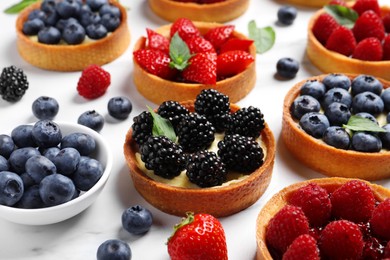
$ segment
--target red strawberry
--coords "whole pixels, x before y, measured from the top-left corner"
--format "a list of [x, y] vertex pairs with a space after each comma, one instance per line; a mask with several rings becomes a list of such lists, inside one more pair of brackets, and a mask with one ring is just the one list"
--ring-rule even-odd
[[365, 237], [363, 252], [362, 259], [382, 259], [383, 248], [379, 241], [374, 237], [370, 236], [366, 238]]
[[381, 43], [377, 38], [371, 37], [372, 38], [367, 38], [358, 43], [352, 55], [353, 58], [361, 60], [372, 61], [378, 61], [382, 60], [383, 56], [383, 49]]
[[167, 38], [160, 34], [152, 30], [147, 28], [148, 43], [148, 47], [151, 49], [155, 49], [160, 50], [168, 54], [169, 52], [169, 41]]
[[226, 52], [228, 51], [237, 50], [248, 51], [250, 46], [251, 46], [254, 41], [249, 39], [231, 38], [222, 45], [220, 49], [220, 53]]
[[288, 247], [298, 236], [309, 233], [309, 225], [308, 221], [301, 208], [294, 206], [290, 205], [286, 205], [270, 220], [268, 225], [266, 229], [266, 240], [269, 245], [273, 248], [283, 253], [287, 250]]
[[175, 232], [169, 239], [167, 244], [169, 256], [172, 260], [197, 259], [208, 260], [228, 260], [226, 240], [224, 230], [220, 222], [214, 217], [208, 214], [195, 214], [189, 213], [186, 218], [183, 219], [182, 222], [175, 226]]
[[383, 257], [386, 258], [390, 258], [390, 241], [388, 241], [386, 247], [384, 249], [384, 253]]
[[227, 25], [225, 26], [221, 26], [210, 29], [204, 36], [206, 40], [210, 41], [216, 50], [220, 50], [219, 49], [231, 36], [233, 32], [235, 27], [232, 25]]
[[158, 50], [148, 49], [141, 49], [134, 52], [133, 55], [136, 62], [144, 69], [150, 73], [165, 79], [171, 79], [175, 76], [176, 72], [175, 70], [170, 68], [169, 64], [171, 60], [168, 54]]
[[365, 11], [370, 10], [375, 11], [373, 12], [377, 13], [380, 17], [381, 13], [379, 4], [377, 0], [357, 0], [353, 6], [352, 9], [356, 11], [359, 15], [362, 15]]
[[208, 41], [202, 37], [193, 37], [189, 39], [186, 42], [191, 54], [193, 54], [201, 52], [215, 52], [215, 50], [212, 44]]
[[170, 37], [172, 37], [177, 31], [179, 35], [184, 41], [185, 41], [192, 37], [196, 37], [200, 36], [200, 33], [198, 29], [197, 29], [192, 21], [186, 18], [178, 18], [172, 25], [170, 31]]
[[365, 12], [356, 20], [356, 21], [354, 26], [352, 30], [354, 34], [357, 41], [358, 42], [366, 38], [373, 37], [378, 38], [381, 42], [385, 36], [385, 29], [381, 18], [373, 11], [369, 10]]
[[386, 32], [389, 33], [390, 33], [390, 13], [388, 13], [382, 17], [382, 21], [384, 25], [385, 29]]
[[293, 192], [288, 199], [288, 203], [297, 207], [301, 207], [307, 218], [311, 226], [321, 226], [328, 222], [330, 218], [331, 214], [331, 203], [328, 192], [317, 184], [311, 183]]
[[334, 30], [340, 26], [334, 18], [330, 15], [326, 13], [323, 13], [318, 17], [314, 23], [312, 30], [313, 33], [317, 40], [324, 45], [325, 45], [329, 37]]
[[319, 241], [319, 246], [321, 253], [328, 257], [327, 259], [360, 259], [363, 249], [364, 244], [362, 234], [357, 224], [346, 220], [338, 220], [330, 223], [325, 227], [321, 234]]
[[345, 1], [343, 0], [332, 0], [327, 4], [330, 5], [337, 5], [344, 6], [346, 7], [347, 5]]
[[219, 55], [218, 54], [217, 63], [217, 73], [218, 77], [222, 77], [235, 75], [245, 70], [254, 60], [253, 56], [247, 52], [240, 50], [234, 50], [236, 51], [231, 51], [225, 52]]
[[209, 52], [207, 53], [199, 53], [195, 55], [189, 59], [189, 65], [183, 70], [182, 75], [184, 79], [191, 82], [195, 82], [203, 84], [209, 84], [213, 85], [216, 84], [217, 70], [217, 58], [216, 53]]
[[369, 220], [375, 207], [375, 198], [373, 193], [370, 187], [364, 182], [357, 180], [352, 180], [347, 182], [337, 189], [331, 194], [332, 212], [334, 217], [351, 221], [356, 222], [365, 222]]
[[390, 34], [386, 36], [383, 42], [383, 46], [382, 44], [383, 50], [383, 58], [381, 59], [386, 60], [390, 60]]
[[111, 83], [110, 78], [110, 74], [98, 65], [90, 65], [82, 71], [81, 77], [79, 79], [77, 86], [77, 90], [79, 94], [85, 98], [90, 99], [98, 98], [104, 94]]
[[332, 33], [328, 39], [326, 44], [326, 48], [333, 51], [337, 52], [346, 56], [350, 56], [353, 52], [357, 44], [353, 33], [351, 30], [343, 26], [340, 26], [332, 32]]
[[388, 241], [390, 240], [390, 198], [388, 198], [377, 206], [373, 212], [372, 217], [370, 221], [371, 229], [374, 235], [380, 238], [382, 238]]
[[296, 238], [288, 248], [287, 250], [283, 256], [282, 260], [320, 260], [319, 251], [316, 241], [313, 237], [307, 234], [300, 236]]

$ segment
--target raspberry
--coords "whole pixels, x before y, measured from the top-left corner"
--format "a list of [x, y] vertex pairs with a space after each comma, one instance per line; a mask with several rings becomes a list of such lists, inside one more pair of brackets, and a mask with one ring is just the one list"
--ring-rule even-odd
[[365, 12], [356, 20], [354, 27], [352, 29], [353, 32], [357, 41], [358, 42], [359, 42], [366, 38], [373, 37], [378, 38], [381, 42], [385, 36], [385, 29], [382, 21], [379, 15], [374, 12], [374, 11], [369, 10]]
[[312, 30], [314, 35], [318, 41], [324, 45], [325, 45], [328, 39], [333, 31], [340, 26], [334, 18], [330, 15], [326, 13], [323, 13], [318, 17], [313, 26]]
[[261, 132], [265, 126], [264, 116], [259, 108], [254, 107], [250, 106], [247, 108], [241, 108], [233, 114], [232, 114], [230, 122], [227, 127], [226, 134], [237, 134], [250, 137], [256, 138], [260, 136]]
[[377, 206], [373, 212], [372, 215], [370, 222], [372, 233], [377, 237], [382, 238], [386, 240], [390, 240], [390, 220], [389, 222], [390, 216], [390, 199], [388, 198]]
[[344, 26], [339, 26], [341, 27], [336, 28], [329, 37], [326, 43], [326, 48], [333, 51], [337, 52], [346, 56], [350, 56], [353, 52], [357, 44], [354, 36], [352, 31]]
[[268, 245], [279, 251], [284, 254], [288, 247], [298, 236], [309, 233], [309, 225], [308, 221], [301, 208], [294, 206], [290, 205], [286, 205], [271, 219], [266, 229], [266, 240]]
[[15, 102], [20, 100], [22, 98], [29, 86], [29, 83], [25, 74], [22, 69], [18, 68], [14, 66], [6, 67], [2, 70], [0, 77], [0, 94], [4, 100], [11, 102]]
[[90, 65], [82, 71], [82, 74], [78, 82], [77, 86], [77, 90], [79, 94], [85, 98], [90, 99], [94, 99], [99, 97], [103, 95], [106, 91], [111, 82], [110, 78], [110, 74], [99, 66], [97, 65]]
[[384, 253], [383, 257], [386, 258], [390, 258], [390, 241], [388, 241], [386, 247], [384, 249]]
[[288, 199], [288, 203], [295, 206], [301, 207], [309, 221], [310, 225], [318, 227], [323, 225], [329, 221], [331, 214], [331, 207], [332, 207], [328, 192], [317, 184], [311, 183], [293, 192]]
[[328, 257], [328, 259], [359, 259], [362, 254], [364, 244], [362, 234], [357, 224], [346, 220], [338, 220], [330, 223], [325, 227], [321, 234], [319, 241], [319, 246], [321, 253]]
[[390, 34], [388, 35], [384, 38], [384, 39], [382, 47], [383, 47], [383, 60], [390, 60]]
[[362, 15], [365, 11], [370, 10], [371, 10], [380, 15], [381, 13], [379, 5], [378, 0], [357, 0], [353, 6], [352, 9], [356, 11], [359, 15]]
[[362, 258], [365, 259], [371, 259], [376, 260], [376, 259], [380, 260], [383, 252], [383, 247], [377, 239], [373, 237], [370, 237], [366, 239], [365, 238], [363, 252]]
[[285, 260], [318, 260], [320, 259], [319, 252], [316, 241], [313, 237], [307, 234], [305, 234], [296, 238], [288, 248], [284, 255], [282, 259]]
[[369, 220], [373, 211], [375, 207], [375, 200], [374, 195], [370, 187], [364, 182], [357, 180], [351, 180], [346, 183], [334, 191], [331, 195], [332, 210], [333, 216], [337, 218], [349, 220], [355, 222], [365, 222]]
[[378, 61], [382, 60], [383, 54], [383, 49], [381, 43], [377, 38], [371, 37], [365, 39], [358, 43], [352, 55], [353, 58], [361, 60], [372, 61]]
[[390, 31], [390, 13], [388, 13], [382, 17], [383, 24], [385, 28], [385, 30], [388, 34]]

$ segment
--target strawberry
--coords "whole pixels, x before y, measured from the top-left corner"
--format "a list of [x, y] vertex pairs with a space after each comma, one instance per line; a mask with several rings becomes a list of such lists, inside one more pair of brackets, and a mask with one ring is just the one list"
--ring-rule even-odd
[[212, 44], [208, 41], [202, 37], [193, 37], [189, 39], [186, 42], [191, 54], [193, 54], [201, 52], [215, 52], [215, 50]]
[[385, 36], [385, 30], [381, 17], [377, 15], [374, 11], [370, 10], [369, 10], [367, 11], [366, 11], [361, 15], [359, 17], [356, 21], [354, 26], [352, 29], [353, 32], [358, 43], [359, 42], [366, 38], [373, 37], [378, 38], [381, 42]]
[[347, 7], [347, 3], [343, 0], [332, 0], [327, 4], [330, 5], [338, 5]]
[[169, 55], [159, 50], [151, 49], [141, 49], [133, 52], [134, 60], [143, 68], [150, 73], [165, 79], [171, 79], [175, 76], [176, 72], [175, 70], [170, 68], [169, 64], [171, 60]]
[[93, 99], [97, 98], [101, 96], [105, 93], [111, 82], [110, 74], [98, 65], [90, 65], [82, 71], [81, 77], [79, 79], [77, 86], [77, 90], [79, 94], [85, 98], [89, 99]]
[[350, 221], [344, 220], [338, 220], [330, 223], [325, 227], [321, 234], [319, 241], [319, 246], [321, 253], [327, 257], [329, 257], [325, 259], [360, 259], [361, 255], [362, 255], [364, 243], [363, 242], [363, 237], [358, 225]]
[[383, 254], [384, 258], [390, 258], [390, 241], [388, 241], [387, 244], [384, 249], [384, 256]]
[[388, 33], [390, 33], [390, 13], [388, 13], [382, 17], [382, 21], [385, 28], [385, 31]]
[[383, 248], [379, 241], [374, 237], [371, 236], [364, 239], [364, 246], [363, 250], [362, 259], [382, 259], [381, 256], [383, 252], [382, 248]]
[[223, 227], [218, 219], [208, 214], [196, 214], [188, 213], [186, 218], [183, 219], [181, 223], [177, 224], [174, 228], [175, 230], [173, 235], [168, 240], [167, 246], [169, 255], [172, 260], [196, 259], [209, 260], [228, 260], [227, 252], [227, 248], [225, 235]]
[[245, 70], [254, 60], [253, 56], [247, 52], [240, 50], [236, 50], [234, 51], [228, 51], [218, 55], [217, 62], [217, 75], [223, 77], [228, 76], [235, 75]]
[[307, 219], [304, 213], [300, 207], [290, 205], [286, 205], [277, 213], [274, 216], [269, 222], [266, 228], [266, 240], [268, 245], [282, 253], [286, 251], [288, 247], [298, 236], [309, 233], [309, 224]]
[[184, 41], [185, 41], [192, 37], [196, 37], [200, 36], [200, 33], [198, 29], [197, 29], [192, 21], [186, 18], [178, 18], [172, 25], [170, 31], [170, 37], [174, 37], [173, 36], [177, 31], [179, 35]]
[[377, 206], [373, 212], [372, 216], [370, 220], [371, 229], [374, 235], [380, 238], [382, 238], [388, 241], [390, 240], [390, 198], [388, 198]]
[[232, 25], [224, 25], [226, 26], [221, 26], [210, 29], [204, 36], [206, 40], [210, 41], [216, 50], [220, 50], [219, 49], [231, 36], [233, 32], [235, 27]]
[[346, 56], [350, 56], [353, 52], [357, 44], [353, 33], [351, 30], [343, 26], [340, 26], [332, 32], [326, 43], [326, 49], [334, 51]]
[[381, 43], [377, 38], [371, 37], [365, 39], [358, 43], [352, 55], [353, 58], [362, 60], [371, 61], [378, 61], [382, 60], [383, 56], [383, 49]]
[[190, 82], [194, 82], [204, 84], [209, 84], [213, 85], [216, 84], [217, 70], [216, 68], [217, 64], [217, 56], [215, 52], [209, 52], [205, 53], [198, 53], [189, 59], [189, 64], [182, 72], [182, 77], [186, 80]]
[[325, 45], [328, 39], [333, 31], [340, 26], [334, 18], [330, 15], [326, 13], [323, 13], [318, 17], [314, 23], [312, 30], [313, 33], [317, 40], [324, 45]]
[[249, 39], [231, 38], [223, 44], [222, 45], [219, 52], [221, 53], [234, 50], [238, 50], [247, 51], [248, 53], [249, 48], [252, 44], [254, 41]]
[[362, 15], [365, 11], [370, 10], [374, 11], [374, 12], [380, 16], [381, 14], [380, 8], [379, 4], [377, 0], [357, 0], [353, 6], [352, 5], [352, 9], [356, 11], [359, 15]]
[[284, 255], [283, 256], [282, 260], [320, 260], [319, 251], [316, 241], [313, 237], [307, 234], [303, 234], [305, 235], [298, 236], [292, 243], [288, 248]]
[[388, 35], [387, 35], [384, 39], [382, 47], [383, 47], [383, 58], [381, 59], [386, 60], [390, 60], [390, 34]]
[[148, 42], [148, 47], [151, 49], [156, 49], [168, 54], [169, 52], [169, 41], [167, 38], [160, 34], [150, 29], [146, 28], [147, 32]]
[[375, 207], [375, 198], [373, 193], [370, 187], [364, 182], [357, 180], [352, 180], [347, 182], [333, 192], [330, 197], [332, 205], [332, 210], [333, 216], [339, 219], [343, 219], [355, 222], [365, 222], [369, 220]]

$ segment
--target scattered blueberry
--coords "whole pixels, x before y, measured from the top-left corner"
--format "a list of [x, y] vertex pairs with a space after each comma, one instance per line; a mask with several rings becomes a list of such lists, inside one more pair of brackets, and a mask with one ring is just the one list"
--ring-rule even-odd
[[56, 173], [56, 167], [53, 162], [48, 159], [48, 158], [41, 155], [36, 155], [31, 157], [27, 160], [25, 165], [26, 173], [33, 179], [36, 184], [39, 184], [43, 178], [49, 175]]
[[343, 103], [344, 104], [348, 107], [350, 108], [352, 103], [352, 97], [350, 93], [346, 90], [342, 88], [330, 88], [325, 94], [321, 102], [322, 108], [325, 109], [332, 103], [335, 102]]
[[283, 6], [281, 7], [280, 7], [277, 13], [278, 21], [282, 24], [286, 25], [290, 25], [293, 23], [296, 18], [297, 14], [297, 10], [295, 7], [289, 6]]
[[343, 124], [347, 124], [348, 121], [351, 116], [351, 112], [347, 106], [341, 103], [335, 102], [333, 102], [326, 108], [325, 113], [329, 121], [330, 125], [335, 126], [342, 126]]
[[131, 260], [132, 254], [131, 250], [128, 244], [125, 242], [121, 240], [115, 239], [111, 239], [104, 242], [98, 247], [97, 254], [97, 260]]
[[65, 42], [71, 45], [79, 44], [83, 42], [85, 38], [86, 34], [84, 27], [77, 23], [68, 23], [63, 30], [62, 34], [62, 38], [63, 38]]
[[25, 35], [31, 36], [32, 35], [37, 35], [39, 31], [45, 27], [45, 26], [44, 22], [41, 19], [35, 18], [27, 21], [23, 24], [22, 31]]
[[329, 145], [339, 149], [348, 149], [350, 146], [350, 142], [351, 142], [349, 134], [348, 134], [344, 128], [337, 126], [331, 126], [326, 129], [323, 136], [323, 141]]
[[24, 192], [24, 188], [22, 180], [19, 175], [13, 172], [7, 171], [4, 171], [0, 172], [0, 204], [2, 205], [11, 206], [15, 204], [19, 201], [22, 196]]
[[151, 212], [147, 209], [139, 205], [137, 205], [129, 208], [124, 211], [122, 215], [122, 225], [125, 230], [132, 234], [139, 235], [147, 232], [150, 228], [153, 222], [153, 218]]
[[101, 24], [91, 24], [86, 27], [86, 33], [89, 38], [97, 40], [106, 37], [106, 36], [108, 32], [106, 28]]
[[319, 112], [321, 107], [319, 102], [318, 101], [318, 100], [311, 96], [307, 95], [299, 95], [293, 102], [290, 109], [292, 114], [296, 119], [300, 119], [303, 115], [309, 112]]
[[327, 90], [334, 88], [341, 88], [347, 91], [348, 91], [351, 85], [351, 80], [346, 75], [337, 73], [331, 73], [323, 78], [322, 83], [326, 86]]
[[107, 13], [101, 17], [101, 24], [108, 30], [106, 31], [112, 32], [118, 28], [120, 24], [120, 18], [113, 14]]
[[66, 147], [66, 148], [61, 149], [59, 153], [54, 157], [53, 162], [57, 168], [57, 172], [68, 176], [73, 174], [76, 170], [80, 160], [80, 153], [74, 148], [70, 147]]
[[130, 100], [126, 97], [121, 96], [119, 97], [114, 97], [109, 100], [108, 105], [107, 104], [109, 114], [113, 117], [117, 119], [122, 120], [126, 119], [128, 117], [132, 110], [132, 104]]
[[383, 112], [384, 108], [384, 104], [382, 99], [377, 95], [371, 92], [366, 91], [354, 96], [352, 104], [352, 110], [354, 113], [365, 112], [369, 113], [375, 116]]
[[386, 149], [390, 149], [390, 124], [387, 124], [382, 127], [382, 128], [386, 130], [386, 132], [379, 132], [379, 137], [382, 142], [382, 147]]
[[321, 82], [317, 80], [307, 80], [302, 86], [300, 90], [300, 94], [303, 95], [308, 95], [312, 96], [318, 100], [320, 100], [324, 95], [326, 91], [326, 89], [325, 85]]
[[354, 149], [354, 150], [362, 152], [378, 152], [380, 151], [382, 147], [382, 143], [380, 139], [375, 135], [364, 132], [357, 132], [353, 134], [352, 138], [352, 142], [351, 142]]
[[32, 135], [35, 142], [40, 148], [47, 148], [56, 146], [60, 143], [62, 138], [62, 134], [59, 125], [53, 121], [49, 120], [40, 120], [35, 123], [32, 130]]
[[8, 171], [10, 167], [7, 159], [4, 157], [0, 155], [0, 172], [3, 171]]
[[96, 131], [96, 132], [100, 132], [102, 129], [104, 125], [104, 117], [94, 110], [89, 110], [80, 115], [77, 122], [82, 125], [86, 126]]
[[300, 118], [299, 124], [305, 132], [312, 136], [316, 138], [322, 138], [323, 135], [326, 129], [330, 126], [329, 122], [327, 118], [324, 114], [316, 112], [309, 112], [311, 113], [307, 113]]
[[369, 113], [365, 112], [359, 112], [361, 113], [356, 113], [355, 116], [359, 116], [370, 120], [375, 123], [379, 125], [378, 121], [377, 120], [374, 116]]
[[93, 137], [88, 134], [75, 132], [67, 135], [63, 137], [61, 144], [61, 148], [72, 147], [79, 151], [80, 155], [85, 156], [87, 156], [94, 152], [96, 147], [96, 143]]
[[36, 143], [33, 138], [32, 133], [33, 125], [19, 125], [12, 130], [11, 135], [13, 142], [18, 148], [27, 147], [36, 147]]
[[92, 158], [87, 157], [82, 159], [81, 159], [78, 165], [77, 169], [74, 173], [72, 177], [73, 181], [75, 184], [76, 188], [82, 191], [87, 191], [93, 187], [97, 182], [103, 174], [103, 167], [100, 162]]
[[61, 204], [67, 202], [71, 200], [75, 192], [75, 185], [71, 179], [61, 174], [56, 173], [51, 175], [46, 176], [40, 183], [39, 188], [39, 192], [42, 199], [46, 206], [53, 206]]
[[368, 91], [371, 92], [376, 93], [374, 94], [379, 95], [382, 93], [383, 87], [382, 83], [376, 78], [372, 76], [368, 75], [360, 75], [358, 76], [352, 80], [351, 91], [352, 95], [354, 96], [360, 93]]
[[39, 185], [33, 185], [33, 186], [26, 188], [23, 195], [16, 205], [16, 207], [20, 208], [31, 209], [43, 208], [45, 205], [40, 196], [39, 189]]
[[4, 134], [1, 134], [0, 137], [0, 155], [8, 159], [10, 155], [14, 150], [15, 149], [15, 145], [12, 138], [8, 135]]
[[46, 27], [42, 29], [38, 32], [38, 42], [46, 44], [57, 44], [60, 42], [61, 38], [61, 34], [59, 30], [57, 28], [50, 26], [51, 27]]
[[281, 77], [289, 79], [294, 78], [299, 70], [299, 63], [295, 60], [291, 58], [282, 58], [278, 60], [276, 67], [277, 68], [277, 72]]
[[13, 171], [19, 174], [21, 174], [25, 172], [25, 165], [27, 160], [31, 157], [35, 155], [40, 155], [39, 151], [36, 149], [32, 147], [25, 147], [14, 150], [13, 152], [12, 152], [8, 160], [12, 170]]
[[34, 116], [41, 120], [45, 119], [52, 120], [57, 114], [59, 110], [59, 105], [56, 99], [46, 96], [42, 96], [38, 98], [32, 103], [32, 111], [34, 115]]

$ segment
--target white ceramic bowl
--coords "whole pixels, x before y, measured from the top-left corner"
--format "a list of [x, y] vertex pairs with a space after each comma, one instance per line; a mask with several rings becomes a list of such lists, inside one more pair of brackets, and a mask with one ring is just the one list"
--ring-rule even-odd
[[102, 163], [104, 170], [103, 174], [99, 181], [89, 190], [78, 197], [66, 203], [51, 207], [36, 209], [22, 209], [8, 206], [0, 205], [0, 217], [15, 223], [30, 225], [46, 225], [60, 222], [70, 218], [78, 214], [87, 208], [95, 201], [102, 190], [109, 177], [112, 167], [112, 154], [107, 143], [100, 134], [91, 129], [79, 124], [63, 122], [59, 122], [54, 120], [60, 127], [63, 136], [75, 132], [85, 133], [90, 135], [96, 140], [96, 152], [90, 156], [96, 159]]

